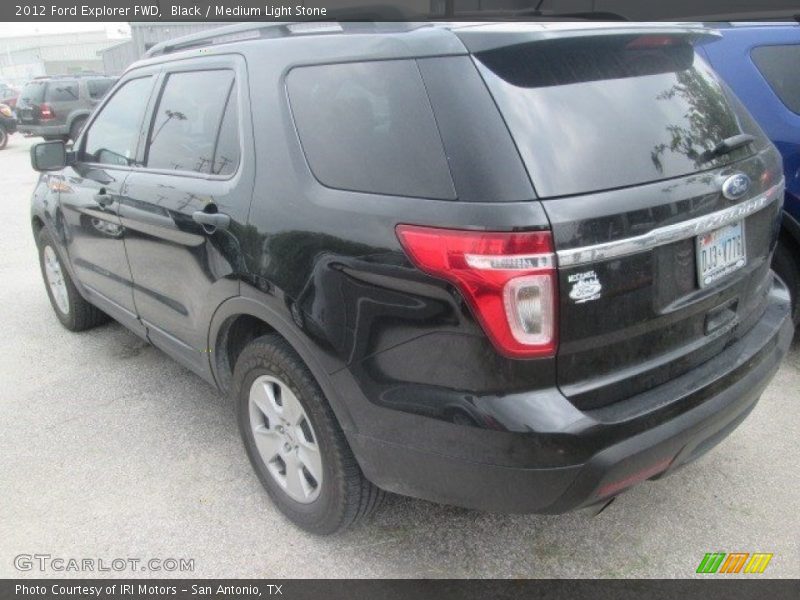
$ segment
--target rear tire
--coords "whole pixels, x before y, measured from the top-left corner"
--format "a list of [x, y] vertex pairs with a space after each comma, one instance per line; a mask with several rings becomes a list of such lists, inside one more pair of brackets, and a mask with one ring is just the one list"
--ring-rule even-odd
[[40, 265], [47, 293], [56, 316], [64, 327], [71, 331], [83, 331], [109, 321], [109, 317], [82, 297], [75, 286], [69, 273], [64, 266], [62, 259], [49, 232], [44, 228], [38, 233], [37, 242], [39, 253]]
[[[365, 478], [321, 389], [308, 368], [289, 344], [280, 336], [272, 334], [257, 338], [244, 349], [235, 365], [232, 392], [236, 406], [238, 423], [247, 454], [262, 484], [279, 510], [300, 528], [315, 534], [326, 535], [341, 531], [373, 512], [383, 499], [385, 493]], [[300, 493], [292, 493], [291, 473], [299, 473], [303, 478], [300, 487]], [[316, 447], [316, 453], [307, 452], [308, 447]]]
[[774, 254], [772, 264], [773, 269], [787, 285], [792, 299], [792, 315], [795, 325], [800, 324], [800, 249], [790, 240], [782, 236], [779, 241]]
[[7, 131], [3, 125], [0, 125], [0, 150], [5, 149], [8, 143], [9, 135]]

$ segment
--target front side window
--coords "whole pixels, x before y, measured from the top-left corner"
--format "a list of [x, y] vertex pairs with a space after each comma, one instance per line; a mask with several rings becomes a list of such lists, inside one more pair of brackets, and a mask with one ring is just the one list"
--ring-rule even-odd
[[382, 61], [302, 67], [292, 70], [287, 80], [291, 106], [303, 150], [312, 172], [322, 184], [332, 188], [370, 193], [440, 199], [455, 199], [455, 192], [447, 161], [429, 100], [416, 62], [412, 60]]
[[129, 81], [117, 90], [92, 123], [86, 134], [82, 157], [83, 161], [122, 166], [128, 166], [134, 162], [138, 138], [151, 88], [151, 76]]
[[[173, 73], [168, 76], [152, 122], [149, 138], [146, 166], [150, 168], [210, 174], [227, 173], [234, 161], [238, 164], [238, 153], [234, 157], [230, 150], [223, 150], [231, 156], [216, 156], [217, 144], [221, 137], [221, 128], [224, 124], [229, 135], [231, 129], [223, 121], [232, 93], [234, 74], [230, 69]], [[238, 139], [234, 145], [238, 148]], [[238, 126], [233, 131], [238, 132]]]
[[777, 46], [762, 46], [753, 50], [751, 55], [754, 62], [775, 93], [787, 108], [795, 113], [800, 114], [800, 45], [781, 45]]

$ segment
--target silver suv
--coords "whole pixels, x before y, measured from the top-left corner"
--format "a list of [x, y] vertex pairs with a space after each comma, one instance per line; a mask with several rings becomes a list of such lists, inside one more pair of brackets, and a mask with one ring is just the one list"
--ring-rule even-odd
[[28, 83], [21, 92], [17, 104], [17, 115], [20, 133], [43, 137], [47, 140], [64, 139], [62, 140], [76, 139], [94, 108], [105, 95], [117, 78], [94, 74], [89, 75], [37, 78]]

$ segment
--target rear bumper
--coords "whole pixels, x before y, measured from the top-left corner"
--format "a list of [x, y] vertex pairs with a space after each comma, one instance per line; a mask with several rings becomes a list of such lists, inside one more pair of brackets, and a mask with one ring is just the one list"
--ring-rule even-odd
[[[620, 403], [590, 411], [578, 411], [564, 396], [549, 395], [549, 415], [541, 410], [541, 402], [521, 404], [540, 407], [535, 413], [517, 416], [524, 427], [493, 431], [441, 422], [423, 416], [405, 415], [396, 421], [395, 435], [384, 434], [381, 439], [361, 433], [350, 434], [349, 440], [367, 477], [384, 489], [407, 495], [470, 508], [519, 513], [556, 513], [596, 504], [644, 480], [661, 477], [702, 455], [731, 433], [752, 410], [786, 354], [794, 332], [789, 316], [789, 297], [785, 286], [775, 277], [763, 318], [743, 337], [704, 364], [683, 376]], [[410, 444], [409, 440], [420, 440], [424, 435], [424, 443]], [[549, 457], [541, 464], [538, 455]]]
[[65, 124], [49, 125], [37, 125], [18, 122], [17, 128], [20, 133], [28, 135], [39, 136], [50, 136], [65, 135], [69, 132], [68, 128]]

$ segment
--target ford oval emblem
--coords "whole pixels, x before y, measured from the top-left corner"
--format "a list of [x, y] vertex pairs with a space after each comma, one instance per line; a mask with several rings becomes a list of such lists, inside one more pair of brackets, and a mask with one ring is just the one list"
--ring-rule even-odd
[[726, 178], [722, 185], [722, 192], [725, 198], [732, 200], [738, 200], [745, 196], [750, 188], [751, 184], [751, 180], [745, 173], [739, 173]]

